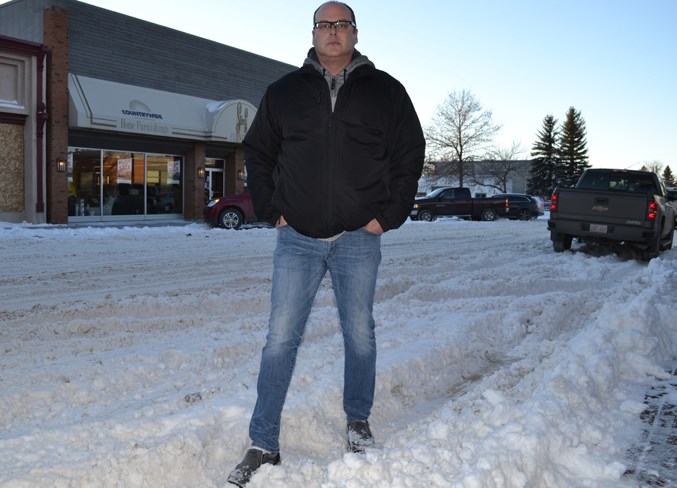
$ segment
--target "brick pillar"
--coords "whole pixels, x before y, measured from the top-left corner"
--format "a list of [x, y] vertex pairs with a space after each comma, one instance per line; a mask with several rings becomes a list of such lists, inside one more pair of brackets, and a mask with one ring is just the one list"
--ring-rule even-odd
[[205, 193], [204, 186], [205, 182], [204, 175], [198, 176], [198, 168], [204, 169], [206, 156], [206, 144], [201, 142], [195, 142], [193, 151], [185, 155], [184, 162], [184, 175], [185, 193], [184, 216], [185, 220], [192, 220], [197, 221], [203, 219], [203, 214], [205, 203]]
[[67, 172], [56, 172], [56, 160], [62, 158], [67, 160], [68, 144], [68, 108], [69, 104], [68, 85], [68, 15], [66, 11], [56, 8], [44, 9], [44, 44], [49, 50], [47, 66], [47, 81], [46, 86], [47, 98], [46, 149], [46, 160], [47, 222], [57, 224], [67, 223], [68, 219], [68, 187]]
[[224, 173], [225, 181], [224, 191], [224, 195], [233, 195], [239, 193], [237, 190], [236, 163], [236, 159], [235, 152], [234, 152], [227, 155], [225, 159]]
[[225, 160], [225, 183], [224, 194], [228, 195], [241, 194], [245, 189], [245, 185], [244, 174], [245, 170], [244, 159], [244, 148], [240, 145], [235, 147], [232, 153], [228, 154]]

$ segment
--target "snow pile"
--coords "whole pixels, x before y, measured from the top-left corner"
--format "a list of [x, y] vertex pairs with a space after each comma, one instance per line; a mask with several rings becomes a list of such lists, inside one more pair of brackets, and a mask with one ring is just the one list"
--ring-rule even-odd
[[[544, 219], [533, 221], [468, 222], [451, 219], [430, 223], [411, 222], [383, 236], [383, 256], [375, 309], [379, 352], [376, 401], [370, 421], [378, 444], [363, 456], [345, 453], [345, 421], [341, 406], [343, 351], [329, 279], [322, 284], [310, 320], [283, 416], [281, 466], [265, 466], [251, 481], [250, 487], [602, 487], [637, 486], [622, 475], [632, 466], [627, 452], [640, 433], [644, 394], [651, 382], [666, 377], [665, 367], [677, 357], [677, 324], [675, 317], [677, 253], [671, 250], [647, 264], [577, 248], [574, 253], [553, 254]], [[247, 423], [254, 403], [259, 356], [267, 326], [275, 229], [225, 231], [200, 225], [135, 228], [43, 228], [6, 224], [0, 230], [0, 487], [124, 486], [221, 487], [248, 446]]]

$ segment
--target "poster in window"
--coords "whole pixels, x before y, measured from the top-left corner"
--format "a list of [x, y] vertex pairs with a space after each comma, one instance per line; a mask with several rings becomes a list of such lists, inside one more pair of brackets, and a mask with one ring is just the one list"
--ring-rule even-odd
[[180, 160], [175, 160], [167, 162], [168, 178], [168, 184], [172, 185], [173, 184], [180, 184], [181, 176], [181, 169]]
[[125, 158], [123, 159], [117, 159], [117, 179], [118, 184], [131, 183], [132, 173], [132, 158]]

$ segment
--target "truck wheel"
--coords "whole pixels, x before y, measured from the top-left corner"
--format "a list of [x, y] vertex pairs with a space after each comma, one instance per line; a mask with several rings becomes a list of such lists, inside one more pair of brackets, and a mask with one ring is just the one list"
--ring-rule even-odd
[[648, 244], [646, 249], [642, 249], [639, 253], [639, 259], [642, 261], [647, 262], [654, 258], [658, 257], [660, 253], [661, 245], [661, 238], [662, 230], [657, 233]]
[[669, 236], [663, 240], [661, 246], [661, 250], [668, 250], [672, 249], [675, 229], [673, 228], [672, 232], [670, 232]]
[[418, 220], [423, 221], [430, 222], [435, 221], [436, 217], [431, 211], [427, 210], [423, 210], [419, 212], [418, 216]]
[[570, 235], [557, 233], [553, 233], [551, 237], [553, 244], [553, 248], [555, 252], [563, 252], [570, 249], [573, 237]]
[[497, 213], [495, 209], [491, 208], [487, 208], [483, 210], [482, 211], [480, 217], [481, 221], [493, 221], [497, 219]]
[[243, 223], [243, 217], [242, 213], [238, 210], [234, 208], [226, 208], [220, 213], [219, 218], [219, 222], [220, 226], [226, 229], [232, 229], [236, 230], [240, 228]]

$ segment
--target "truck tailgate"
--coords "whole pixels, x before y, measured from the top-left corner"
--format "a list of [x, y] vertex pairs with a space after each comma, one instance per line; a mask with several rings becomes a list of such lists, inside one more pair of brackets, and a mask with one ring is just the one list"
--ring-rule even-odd
[[612, 224], [620, 224], [641, 225], [646, 219], [648, 196], [644, 194], [638, 194], [610, 191], [604, 192], [579, 189], [562, 189], [559, 194], [559, 219], [572, 219], [591, 222], [597, 221]]

